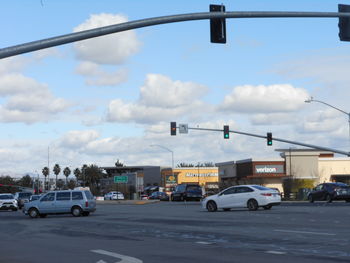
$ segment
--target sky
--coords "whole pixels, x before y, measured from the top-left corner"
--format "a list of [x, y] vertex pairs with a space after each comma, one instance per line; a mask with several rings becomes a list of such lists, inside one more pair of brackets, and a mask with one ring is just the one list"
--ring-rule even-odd
[[[51, 172], [55, 163], [72, 170], [85, 164], [95, 164], [102, 167], [111, 166], [118, 160], [127, 165], [149, 165], [172, 166], [172, 152], [175, 166], [180, 163], [213, 163], [253, 158], [271, 159], [280, 157], [277, 149], [297, 146], [274, 141], [272, 147], [266, 146], [266, 140], [232, 133], [229, 140], [223, 139], [223, 133], [190, 130], [188, 134], [170, 135], [170, 122], [184, 123], [192, 127], [223, 129], [223, 125], [229, 125], [230, 130], [264, 135], [272, 131], [273, 137], [350, 151], [348, 115], [316, 102], [304, 103], [311, 96], [349, 113], [350, 43], [339, 41], [338, 18], [246, 18], [226, 20], [227, 44], [210, 44], [209, 20], [181, 22], [142, 28], [46, 49], [0, 60], [0, 175], [21, 176], [25, 174], [41, 174], [42, 168], [49, 165]], [[227, 11], [301, 11], [338, 12], [338, 1], [297, 0], [289, 1], [266, 0], [236, 1], [197, 0], [187, 1], [133, 0], [74, 0], [3, 0], [0, 12], [1, 31], [0, 48], [11, 46], [103, 26], [159, 16], [204, 12], [208, 12], [210, 4], [224, 4]]]

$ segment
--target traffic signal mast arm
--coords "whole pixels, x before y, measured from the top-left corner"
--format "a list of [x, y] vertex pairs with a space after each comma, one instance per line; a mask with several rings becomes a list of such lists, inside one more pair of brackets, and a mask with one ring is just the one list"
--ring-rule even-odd
[[[58, 36], [39, 40], [0, 49], [0, 59], [30, 52], [74, 42], [106, 35], [144, 27], [177, 22], [212, 19], [237, 18], [301, 18], [305, 17], [312, 18], [350, 18], [350, 12], [303, 12], [257, 11], [246, 11], [244, 12], [210, 12], [194, 13], [173, 15], [149, 18], [111, 25], [73, 33]], [[342, 37], [346, 40], [347, 36], [348, 26], [345, 25], [343, 30], [346, 35]]]
[[[296, 145], [302, 146], [319, 150], [329, 151], [332, 152], [348, 156], [350, 156], [350, 152], [347, 152], [339, 150], [326, 147], [309, 144], [304, 143], [300, 142], [294, 141], [278, 138], [273, 137], [273, 140]], [[230, 130], [229, 132], [243, 135], [255, 137], [260, 138], [267, 139], [267, 136], [237, 131]], [[217, 129], [197, 128], [192, 128], [188, 127], [189, 130], [193, 130], [210, 131], [217, 131], [222, 133], [223, 131], [223, 129]]]

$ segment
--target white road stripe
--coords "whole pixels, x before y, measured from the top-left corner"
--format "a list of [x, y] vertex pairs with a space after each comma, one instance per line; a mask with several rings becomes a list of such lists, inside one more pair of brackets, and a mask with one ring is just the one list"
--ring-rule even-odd
[[276, 251], [266, 251], [266, 253], [279, 255], [283, 255], [287, 253], [286, 252]]
[[123, 255], [112, 252], [107, 251], [103, 250], [90, 250], [91, 252], [100, 254], [109, 256], [120, 259], [122, 260], [117, 262], [119, 263], [143, 263], [143, 261], [136, 258]]
[[334, 236], [337, 234], [329, 233], [323, 233], [317, 232], [301, 231], [285, 230], [281, 230], [277, 229], [273, 231], [280, 232], [292, 233], [307, 234], [322, 235], [330, 236]]
[[209, 245], [214, 243], [202, 241], [195, 242], [198, 244]]

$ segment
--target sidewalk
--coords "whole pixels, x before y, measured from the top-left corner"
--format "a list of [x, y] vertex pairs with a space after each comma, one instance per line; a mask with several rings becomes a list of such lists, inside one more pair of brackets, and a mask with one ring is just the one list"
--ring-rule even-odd
[[151, 204], [161, 202], [158, 200], [96, 200], [96, 203], [99, 205], [112, 205], [110, 204], [119, 205], [140, 205]]

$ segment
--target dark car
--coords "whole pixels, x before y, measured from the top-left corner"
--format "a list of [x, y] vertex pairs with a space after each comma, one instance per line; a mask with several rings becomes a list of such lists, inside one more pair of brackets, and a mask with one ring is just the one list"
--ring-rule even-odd
[[15, 196], [14, 196], [18, 203], [18, 207], [20, 210], [23, 206], [24, 208], [24, 203], [29, 202], [29, 199], [32, 194], [31, 192], [19, 192], [15, 193]]
[[165, 192], [161, 192], [157, 191], [158, 192], [154, 192], [147, 198], [150, 199], [154, 199], [152, 200], [157, 199], [163, 201], [169, 201], [169, 197]]
[[324, 200], [328, 202], [332, 202], [334, 200], [345, 200], [346, 202], [350, 202], [350, 186], [346, 184], [342, 183], [324, 183], [317, 185], [308, 195], [308, 200], [311, 202]]
[[171, 195], [171, 200], [174, 201], [185, 201], [194, 200], [199, 201], [201, 200], [203, 195], [202, 193], [202, 189], [199, 185], [195, 184], [178, 184], [180, 185], [176, 186], [175, 190]]

